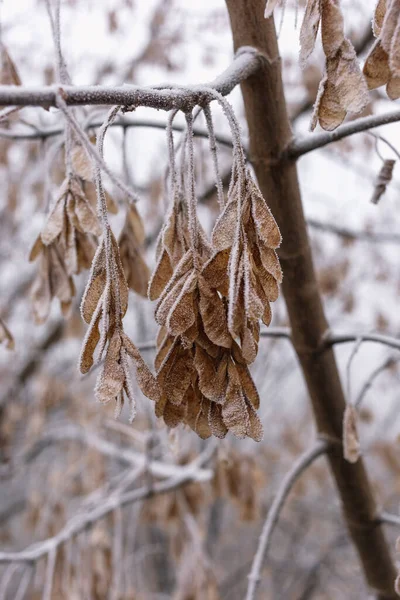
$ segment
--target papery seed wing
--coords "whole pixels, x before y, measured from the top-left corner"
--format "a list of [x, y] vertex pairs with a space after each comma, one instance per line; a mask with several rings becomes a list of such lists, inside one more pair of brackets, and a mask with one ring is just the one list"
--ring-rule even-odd
[[257, 411], [260, 405], [260, 400], [258, 392], [247, 366], [239, 363], [237, 363], [236, 366], [243, 392], [246, 398]]
[[377, 37], [380, 35], [384, 20], [386, 12], [387, 4], [387, 0], [379, 0], [376, 7], [372, 24], [374, 36]]
[[128, 286], [122, 264], [119, 251], [119, 247], [113, 233], [111, 231], [111, 238], [114, 255], [115, 259], [119, 290], [121, 307], [121, 317], [125, 316], [128, 306], [128, 299], [129, 291]]
[[143, 394], [150, 399], [156, 402], [161, 398], [161, 391], [156, 379], [144, 361], [138, 350], [131, 341], [126, 334], [122, 333], [123, 346], [129, 356], [130, 356], [134, 363], [136, 371], [136, 380]]
[[334, 57], [338, 52], [341, 45], [344, 40], [344, 24], [343, 17], [340, 6], [339, 0], [321, 0], [321, 34], [323, 47], [325, 55], [328, 58]]
[[102, 239], [96, 251], [93, 261], [87, 285], [82, 299], [81, 308], [81, 314], [83, 319], [86, 323], [90, 323], [91, 319], [106, 285], [107, 276], [106, 271], [106, 261], [105, 244], [104, 239]]
[[79, 368], [81, 373], [85, 374], [90, 370], [94, 363], [94, 353], [100, 338], [100, 331], [99, 326], [102, 315], [102, 304], [100, 301], [93, 316], [92, 320], [86, 333], [82, 346], [79, 362]]
[[132, 230], [134, 236], [137, 241], [138, 245], [142, 245], [145, 240], [145, 231], [144, 227], [143, 222], [134, 204], [130, 204], [127, 213], [127, 220]]
[[248, 324], [243, 329], [241, 335], [241, 349], [243, 357], [247, 364], [251, 364], [256, 359], [258, 350], [258, 344], [255, 333]]
[[39, 235], [36, 239], [32, 247], [28, 258], [29, 262], [33, 262], [42, 251], [44, 247], [44, 245], [41, 239], [41, 235]]
[[320, 21], [321, 14], [320, 13], [320, 4], [321, 0], [307, 0], [306, 9], [300, 32], [300, 63], [304, 66], [307, 60], [313, 51], [314, 49]]
[[249, 419], [245, 401], [241, 390], [237, 375], [234, 377], [234, 370], [236, 371], [234, 365], [229, 365], [229, 380], [226, 393], [226, 398], [224, 403], [222, 406], [222, 416], [225, 426], [237, 437], [242, 439], [246, 436], [248, 428], [248, 421]]
[[173, 404], [171, 401], [167, 400], [164, 408], [163, 415], [164, 421], [167, 427], [174, 428], [184, 421], [186, 414], [187, 407], [184, 402], [179, 405]]
[[[260, 241], [258, 245], [259, 254], [261, 262], [265, 270], [272, 275], [279, 284], [282, 282], [283, 276], [278, 256], [275, 250], [266, 246]], [[257, 260], [258, 258], [256, 253], [252, 253], [255, 258], [257, 266], [258, 268]]]
[[201, 273], [204, 279], [211, 288], [218, 289], [224, 296], [228, 296], [229, 284], [228, 271], [228, 267], [231, 249], [229, 248], [218, 252], [209, 259], [204, 266]]
[[391, 76], [388, 82], [386, 87], [386, 91], [388, 96], [391, 100], [397, 100], [400, 96], [400, 77]]
[[168, 253], [165, 249], [163, 249], [158, 259], [157, 264], [153, 273], [150, 279], [148, 290], [148, 296], [150, 300], [154, 300], [158, 299], [166, 287], [173, 274], [173, 270]]
[[91, 237], [81, 233], [79, 231], [75, 231], [75, 235], [76, 245], [78, 260], [78, 273], [80, 273], [82, 269], [89, 269], [91, 265], [96, 249], [96, 245], [94, 241]]
[[125, 375], [123, 367], [121, 363], [120, 355], [121, 349], [121, 337], [119, 332], [115, 331], [110, 340], [106, 355], [103, 368], [98, 377], [95, 388], [95, 396], [99, 402], [106, 403], [117, 398], [118, 395], [122, 392], [125, 380]]
[[310, 128], [313, 131], [318, 121], [322, 128], [328, 131], [331, 131], [337, 128], [343, 121], [346, 116], [346, 111], [342, 106], [339, 100], [336, 88], [328, 79], [327, 75], [321, 80], [316, 102], [314, 106], [314, 111]]
[[254, 441], [258, 442], [262, 441], [264, 435], [264, 431], [260, 420], [255, 410], [252, 405], [248, 402], [246, 402], [246, 407], [248, 415], [247, 435], [253, 439]]
[[181, 349], [179, 353], [176, 354], [165, 376], [163, 387], [163, 391], [170, 402], [177, 405], [181, 404], [184, 397], [191, 382], [193, 370], [193, 359], [190, 353]]
[[197, 283], [197, 278], [196, 273], [192, 272], [186, 280], [179, 295], [172, 306], [167, 318], [166, 325], [170, 334], [173, 335], [179, 335], [183, 333], [193, 325], [196, 320], [196, 314], [194, 302], [194, 293]]
[[251, 198], [251, 213], [253, 218], [257, 233], [266, 246], [273, 248], [277, 248], [281, 242], [281, 234], [274, 218], [265, 201], [257, 187], [253, 184], [251, 189], [252, 193]]
[[72, 164], [74, 171], [81, 179], [91, 181], [93, 177], [93, 170], [92, 163], [85, 150], [81, 145], [75, 145], [72, 151], [71, 156], [72, 160]]
[[222, 439], [227, 435], [228, 429], [225, 424], [223, 420], [222, 414], [222, 410], [221, 406], [213, 402], [210, 402], [209, 412], [208, 417], [208, 422], [212, 433], [216, 438]]
[[155, 315], [155, 319], [158, 324], [166, 326], [167, 319], [170, 312], [175, 303], [179, 296], [186, 282], [191, 275], [188, 273], [180, 279], [170, 291], [165, 295], [163, 294], [156, 308]]
[[387, 7], [382, 25], [380, 36], [381, 41], [383, 49], [387, 52], [390, 57], [391, 54], [391, 48], [396, 29], [398, 25], [400, 13], [400, 4], [399, 0], [390, 0], [387, 5]]
[[233, 243], [235, 234], [238, 215], [237, 200], [233, 199], [226, 204], [223, 211], [217, 220], [213, 229], [211, 239], [213, 250], [224, 250], [230, 248]]
[[201, 393], [207, 398], [211, 400], [218, 400], [219, 398], [216, 394], [215, 383], [216, 373], [214, 365], [214, 359], [207, 354], [200, 346], [196, 345], [194, 361], [194, 366], [198, 376], [198, 387]]
[[211, 290], [201, 277], [199, 279], [199, 307], [205, 333], [210, 340], [217, 345], [227, 348], [231, 348], [232, 339], [228, 329], [227, 318], [227, 311], [224, 302], [215, 290]]
[[56, 296], [62, 303], [70, 303], [73, 294], [72, 294], [70, 279], [60, 253], [58, 249], [52, 244], [49, 248], [49, 275], [50, 287], [52, 296]]
[[75, 214], [76, 214], [79, 226], [78, 229], [83, 233], [90, 233], [98, 237], [101, 235], [102, 229], [97, 216], [87, 200], [81, 196], [75, 196]]
[[62, 231], [64, 227], [65, 223], [65, 209], [66, 197], [64, 191], [63, 194], [58, 198], [50, 212], [48, 216], [45, 224], [42, 230], [41, 235], [42, 242], [47, 245], [51, 244], [59, 235]]

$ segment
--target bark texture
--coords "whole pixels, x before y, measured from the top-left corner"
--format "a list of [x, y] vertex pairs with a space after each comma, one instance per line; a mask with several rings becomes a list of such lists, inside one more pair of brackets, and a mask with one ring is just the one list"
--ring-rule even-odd
[[341, 501], [343, 513], [351, 538], [358, 553], [367, 582], [381, 600], [397, 598], [394, 588], [396, 573], [385, 537], [376, 517], [376, 507], [371, 487], [362, 460], [353, 465], [343, 459], [342, 440], [342, 423], [345, 399], [333, 351], [322, 347], [322, 338], [328, 327], [316, 279], [301, 199], [295, 163], [281, 157], [292, 140], [292, 134], [286, 108], [281, 75], [281, 65], [273, 19], [264, 20], [265, 0], [226, 0], [231, 22], [235, 50], [242, 46], [253, 46], [265, 55], [263, 67], [241, 84], [250, 136], [250, 158], [254, 166], [260, 187], [280, 227], [283, 239], [279, 254], [284, 275], [283, 290], [291, 325], [293, 342], [310, 395], [318, 431], [322, 435], [337, 441], [328, 458]]

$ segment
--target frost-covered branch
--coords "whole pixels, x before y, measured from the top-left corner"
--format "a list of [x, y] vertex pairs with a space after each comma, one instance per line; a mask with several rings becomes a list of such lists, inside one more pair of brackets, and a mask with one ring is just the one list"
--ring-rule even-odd
[[167, 85], [163, 86], [139, 86], [127, 85], [111, 87], [103, 86], [44, 86], [40, 88], [35, 88], [16, 86], [0, 86], [0, 106], [57, 106], [57, 96], [61, 93], [64, 101], [69, 106], [102, 105], [144, 106], [167, 111], [174, 109], [188, 111], [197, 105], [209, 102], [215, 98], [206, 88], [215, 90], [223, 95], [227, 95], [240, 83], [258, 70], [262, 61], [262, 55], [254, 48], [245, 46], [238, 50], [232, 63], [224, 72], [213, 81], [204, 85], [180, 86]]
[[340, 126], [333, 131], [316, 134], [311, 134], [301, 139], [295, 140], [289, 145], [284, 154], [288, 158], [293, 159], [297, 159], [305, 154], [352, 135], [358, 133], [364, 132], [379, 126], [385, 125], [400, 121], [400, 110], [396, 110], [380, 115], [373, 115], [355, 120]]
[[269, 510], [260, 536], [256, 554], [253, 560], [251, 571], [248, 577], [249, 581], [246, 596], [246, 600], [255, 600], [257, 587], [261, 579], [261, 572], [264, 560], [270, 544], [272, 534], [278, 521], [281, 511], [288, 496], [295, 483], [304, 472], [314, 461], [317, 458], [328, 451], [329, 447], [329, 442], [325, 440], [317, 440], [314, 445], [300, 456], [283, 480]]
[[[28, 141], [43, 140], [49, 138], [58, 136], [64, 133], [63, 127], [53, 127], [51, 128], [37, 129], [33, 131], [15, 131], [7, 129], [0, 129], [0, 138], [22, 141]], [[158, 129], [165, 131], [166, 127], [166, 123], [158, 120], [121, 117], [110, 125], [111, 128], [119, 128], [123, 129], [138, 128], [149, 128]], [[219, 134], [215, 134], [215, 139], [220, 144], [232, 148], [232, 141], [230, 136]], [[93, 119], [88, 121], [82, 128], [87, 130], [100, 128], [103, 122], [97, 119]], [[208, 139], [209, 133], [207, 129], [194, 126], [193, 129], [194, 136]], [[185, 132], [185, 126], [173, 122], [172, 127], [173, 131], [181, 132]], [[1, 112], [0, 114], [0, 123], [1, 121]]]
[[[105, 456], [136, 467], [146, 467], [153, 476], [163, 478], [180, 476], [189, 470], [187, 466], [170, 464], [154, 460], [149, 462], [147, 457], [143, 454], [124, 447], [118, 446], [100, 437], [93, 432], [84, 429], [74, 425], [61, 426], [63, 427], [55, 428], [46, 433], [27, 451], [19, 458], [16, 459], [17, 462], [21, 461], [29, 462], [35, 458], [46, 448], [52, 444], [73, 441], [84, 444], [89, 447], [93, 448]], [[212, 477], [213, 473], [211, 469], [197, 469], [195, 473], [190, 466], [193, 479], [197, 481], [207, 481]]]
[[204, 451], [193, 461], [187, 465], [181, 473], [162, 482], [154, 484], [150, 487], [146, 486], [114, 496], [111, 496], [103, 502], [81, 514], [74, 515], [56, 535], [33, 545], [20, 552], [0, 552], [0, 563], [21, 562], [33, 563], [44, 557], [49, 558], [63, 544], [115, 510], [138, 501], [146, 499], [158, 494], [164, 494], [196, 480], [195, 473], [212, 458], [216, 448], [215, 443], [209, 443]]

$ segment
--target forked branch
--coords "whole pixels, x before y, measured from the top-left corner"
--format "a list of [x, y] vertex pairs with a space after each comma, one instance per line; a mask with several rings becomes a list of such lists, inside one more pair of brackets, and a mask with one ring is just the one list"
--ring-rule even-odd
[[315, 460], [317, 458], [328, 451], [329, 447], [329, 441], [321, 439], [315, 442], [313, 446], [302, 454], [294, 464], [283, 480], [273, 501], [269, 510], [260, 536], [256, 553], [253, 560], [251, 571], [248, 578], [249, 580], [246, 597], [246, 600], [254, 600], [257, 588], [261, 578], [261, 572], [265, 558], [267, 554], [273, 532], [278, 522], [280, 514], [283, 508], [288, 495], [299, 478]]

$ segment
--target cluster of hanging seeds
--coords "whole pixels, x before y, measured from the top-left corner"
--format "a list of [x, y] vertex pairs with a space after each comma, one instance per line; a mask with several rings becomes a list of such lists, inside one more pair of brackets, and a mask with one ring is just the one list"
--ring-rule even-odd
[[[353, 45], [344, 33], [344, 22], [340, 0], [307, 0], [305, 12], [300, 32], [300, 63], [304, 66], [314, 49], [319, 28], [321, 28], [322, 45], [325, 56], [325, 72], [320, 83], [310, 128], [314, 129], [318, 122], [324, 130], [333, 130], [341, 124], [348, 113], [357, 114], [365, 108], [368, 102], [368, 91], [366, 83], [359, 66]], [[267, 0], [265, 17], [270, 18], [277, 4], [284, 4], [283, 0]]]
[[[104, 364], [96, 382], [95, 394], [98, 400], [104, 403], [116, 401], [116, 415], [118, 416], [123, 406], [125, 397], [128, 399], [131, 419], [135, 417], [135, 401], [128, 358], [132, 359], [136, 370], [136, 379], [141, 389], [146, 396], [157, 402], [160, 396], [158, 384], [136, 348], [123, 329], [123, 321], [128, 305], [128, 285], [122, 263], [118, 244], [109, 224], [106, 197], [102, 182], [100, 168], [97, 164], [95, 172], [98, 201], [97, 211], [102, 230], [100, 241], [93, 261], [89, 278], [81, 305], [82, 318], [89, 326], [84, 341], [80, 359], [80, 369], [82, 373], [87, 373], [94, 363], [94, 354], [97, 350], [97, 362], [104, 358]], [[97, 145], [98, 153], [102, 156], [105, 133], [120, 109], [116, 106], [110, 113], [98, 135]], [[132, 208], [128, 218], [135, 214], [134, 220], [125, 225], [125, 237], [127, 228], [131, 228], [130, 239], [136, 240], [142, 234], [137, 232], [139, 225], [139, 215]], [[124, 241], [125, 248], [128, 242]]]
[[219, 179], [213, 132], [209, 109], [205, 112], [210, 134], [210, 144], [216, 169], [221, 212], [209, 242], [198, 220], [196, 208], [192, 114], [186, 114], [187, 132], [182, 150], [181, 171], [178, 179], [170, 122], [168, 132], [170, 155], [171, 207], [158, 241], [156, 267], [149, 284], [149, 298], [158, 302], [154, 316], [160, 328], [157, 342], [158, 350], [155, 362], [160, 395], [155, 408], [157, 416], [162, 417], [170, 428], [186, 422], [202, 439], [213, 435], [221, 439], [230, 431], [240, 438], [247, 436], [259, 441], [264, 433], [258, 415], [259, 397], [248, 368], [257, 355], [261, 319], [267, 326], [271, 320], [270, 302], [276, 300], [282, 276], [275, 250], [281, 242], [279, 230], [256, 184], [247, 170], [237, 122], [229, 105], [221, 96], [215, 94], [223, 108], [231, 127], [234, 145], [232, 179], [225, 204]]

